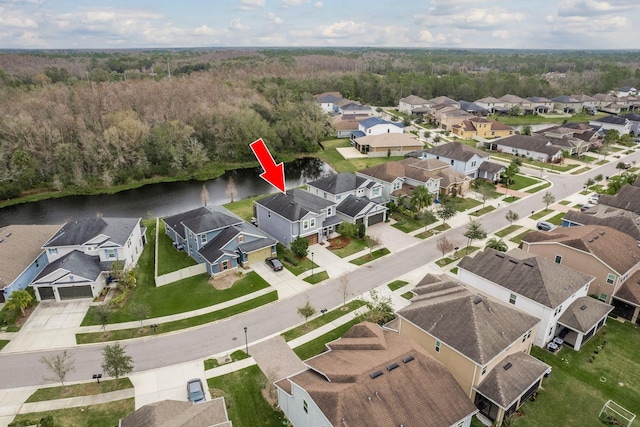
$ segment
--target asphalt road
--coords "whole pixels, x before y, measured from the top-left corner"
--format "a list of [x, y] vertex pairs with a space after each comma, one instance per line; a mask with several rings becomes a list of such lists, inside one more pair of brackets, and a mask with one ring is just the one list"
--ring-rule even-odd
[[[279, 333], [301, 321], [296, 309], [303, 305], [308, 297], [316, 309], [324, 307], [331, 308], [342, 304], [342, 294], [340, 290], [340, 279], [333, 279], [316, 286], [309, 291], [233, 317], [203, 326], [155, 337], [139, 339], [123, 342], [135, 362], [135, 371], [143, 371], [190, 361], [244, 346], [244, 326], [248, 328], [249, 344]], [[349, 292], [357, 295], [389, 282], [402, 275], [440, 257], [435, 239], [428, 239], [402, 251], [390, 255], [369, 264], [349, 274]], [[7, 354], [0, 354], [0, 389], [4, 389], [45, 384], [43, 377], [50, 375], [39, 360], [43, 356], [61, 351], [51, 351]], [[615, 167], [617, 161], [580, 175], [559, 175], [547, 172], [545, 177], [555, 185], [547, 189], [559, 200], [582, 189], [586, 180], [600, 173], [606, 176], [612, 176], [619, 172]], [[102, 350], [104, 344], [79, 346], [68, 348], [75, 358], [75, 370], [66, 376], [68, 381], [87, 380], [96, 372], [101, 372]], [[483, 216], [480, 220], [487, 232], [493, 232], [508, 225], [505, 215], [507, 208], [517, 212], [521, 218], [544, 207], [542, 191]], [[447, 237], [466, 245], [465, 226], [446, 231]], [[640, 152], [625, 157], [625, 161], [640, 160]], [[536, 177], [540, 175], [540, 170], [522, 170]]]

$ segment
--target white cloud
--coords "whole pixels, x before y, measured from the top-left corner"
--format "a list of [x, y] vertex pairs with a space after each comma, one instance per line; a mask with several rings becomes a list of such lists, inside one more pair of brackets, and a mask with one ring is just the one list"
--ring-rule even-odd
[[318, 8], [322, 8], [323, 6], [323, 5], [322, 1], [318, 1], [314, 3], [314, 7]]
[[310, 3], [311, 0], [282, 0], [282, 2], [285, 7], [292, 6], [298, 6], [303, 4]]
[[446, 36], [442, 34], [438, 34], [434, 37], [430, 31], [426, 30], [422, 30], [419, 34], [419, 39], [421, 42], [425, 42], [428, 44], [444, 44], [446, 41]]
[[283, 20], [279, 17], [274, 14], [275, 13], [269, 12], [267, 16], [267, 20], [272, 23], [277, 24], [282, 24], [283, 22]]
[[239, 18], [235, 18], [230, 21], [228, 28], [232, 30], [241, 30], [243, 31], [249, 29], [245, 26], [244, 26]]
[[508, 31], [504, 30], [495, 30], [497, 31], [493, 31], [492, 36], [493, 38], [504, 39], [502, 40], [507, 40], [510, 38], [510, 34]]
[[634, 9], [640, 8], [640, 4], [636, 1], [631, 2], [623, 0], [602, 1], [594, 0], [568, 0], [560, 4], [558, 11], [558, 16], [564, 17], [577, 16], [597, 16], [605, 14], [611, 14], [625, 12]]
[[37, 23], [32, 19], [24, 14], [17, 11], [13, 11], [5, 9], [0, 7], [0, 27], [7, 29], [8, 28], [20, 28], [18, 29], [36, 28], [38, 27]]
[[251, 10], [264, 7], [265, 5], [265, 0], [240, 0], [239, 9], [242, 10]]
[[365, 31], [365, 25], [362, 23], [358, 23], [354, 21], [341, 21], [329, 25], [325, 27], [322, 31], [322, 36], [329, 38], [343, 38], [347, 37], [351, 35], [359, 34], [363, 34]]

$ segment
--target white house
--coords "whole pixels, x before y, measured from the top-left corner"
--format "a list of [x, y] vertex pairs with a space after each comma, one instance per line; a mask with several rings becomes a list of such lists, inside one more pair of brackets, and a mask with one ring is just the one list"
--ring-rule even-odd
[[389, 133], [403, 133], [404, 129], [404, 125], [402, 123], [398, 123], [389, 121], [376, 117], [371, 117], [360, 122], [358, 129], [363, 134], [359, 134], [355, 136], [367, 136], [384, 134]]
[[[517, 249], [504, 253], [491, 249], [487, 249], [472, 257], [466, 257], [458, 264], [458, 278], [476, 289], [481, 293], [509, 303], [529, 314], [537, 317], [542, 320], [534, 338], [534, 345], [544, 347], [557, 336], [562, 337], [577, 350], [589, 338], [604, 325], [608, 312], [612, 309], [609, 305], [587, 296], [590, 284], [595, 278], [551, 260]], [[580, 325], [576, 326], [576, 312], [581, 316]]]
[[606, 131], [611, 130], [615, 130], [619, 132], [620, 136], [624, 135], [628, 135], [632, 130], [632, 124], [630, 120], [625, 117], [611, 115], [589, 121], [589, 125], [606, 132]]
[[499, 111], [503, 111], [507, 109], [503, 100], [493, 97], [484, 97], [473, 102], [486, 110], [491, 114], [495, 113]]
[[488, 153], [459, 142], [450, 142], [450, 143], [437, 146], [424, 150], [424, 156], [428, 159], [433, 158], [447, 163], [454, 170], [472, 178], [477, 178], [479, 169], [482, 164], [491, 158]]
[[408, 114], [411, 114], [414, 109], [426, 106], [428, 101], [418, 96], [414, 95], [409, 96], [404, 98], [399, 99], [398, 111]]

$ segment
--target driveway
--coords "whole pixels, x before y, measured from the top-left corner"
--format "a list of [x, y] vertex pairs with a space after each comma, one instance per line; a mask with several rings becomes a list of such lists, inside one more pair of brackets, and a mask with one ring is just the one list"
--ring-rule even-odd
[[417, 238], [403, 232], [393, 227], [388, 223], [380, 223], [372, 225], [368, 228], [367, 233], [368, 234], [379, 238], [383, 246], [390, 250], [392, 252], [396, 252], [418, 243], [422, 241], [422, 239]]
[[285, 268], [279, 271], [274, 271], [264, 263], [257, 262], [251, 265], [251, 269], [254, 271], [270, 284], [272, 287], [278, 291], [278, 298], [281, 299], [303, 292], [309, 289], [312, 285], [304, 281]]

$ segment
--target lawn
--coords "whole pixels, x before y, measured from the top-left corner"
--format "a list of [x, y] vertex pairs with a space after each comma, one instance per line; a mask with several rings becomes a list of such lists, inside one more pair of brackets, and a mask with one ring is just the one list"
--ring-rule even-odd
[[537, 186], [528, 190], [526, 190], [526, 193], [530, 193], [531, 194], [538, 192], [551, 186], [551, 182], [547, 182], [542, 185]]
[[509, 240], [517, 244], [520, 244], [522, 240], [526, 235], [532, 231], [533, 230], [527, 230], [522, 233], [521, 233], [510, 239]]
[[403, 280], [395, 280], [387, 285], [388, 288], [392, 291], [399, 289], [409, 283]]
[[522, 228], [522, 226], [516, 225], [511, 225], [507, 227], [494, 233], [496, 236], [502, 238], [508, 235], [521, 228]]
[[422, 227], [425, 227], [433, 223], [435, 221], [423, 220], [416, 220], [405, 215], [399, 212], [393, 212], [390, 217], [398, 221], [394, 224], [392, 226], [406, 233], [409, 233], [418, 229]]
[[261, 306], [278, 300], [277, 291], [273, 291], [266, 294], [238, 304], [216, 311], [197, 316], [190, 317], [186, 319], [158, 324], [157, 329], [153, 331], [150, 327], [138, 328], [122, 329], [111, 331], [105, 333], [101, 332], [76, 334], [76, 343], [82, 344], [122, 340], [147, 336], [179, 330], [208, 323], [232, 316]]
[[446, 231], [447, 230], [451, 228], [449, 224], [443, 223], [433, 228], [432, 230], [436, 230], [440, 232]]
[[506, 161], [510, 162], [518, 158], [523, 164], [539, 170], [542, 168], [547, 172], [554, 173], [562, 172], [571, 170], [579, 166], [579, 164], [567, 164], [563, 165], [534, 161], [522, 157], [518, 157], [505, 153], [498, 153], [494, 151], [488, 151], [492, 157], [496, 158], [500, 158]]
[[509, 189], [516, 191], [520, 190], [527, 187], [531, 186], [540, 182], [538, 179], [533, 178], [521, 175], [516, 175], [514, 178], [514, 183], [509, 186]]
[[415, 235], [413, 236], [421, 239], [424, 239], [432, 237], [435, 234], [431, 231], [428, 230]]
[[326, 280], [330, 277], [326, 271], [320, 271], [303, 279], [304, 281], [313, 285], [325, 280]]
[[254, 218], [254, 211], [253, 207], [255, 201], [266, 197], [272, 194], [264, 194], [253, 197], [247, 198], [223, 205], [223, 206], [246, 221], [250, 221], [253, 216]]
[[571, 202], [568, 200], [563, 200], [559, 202], [559, 204], [564, 205], [565, 205], [565, 206], [570, 204]]
[[228, 416], [234, 427], [269, 427], [287, 425], [283, 413], [273, 408], [263, 397], [262, 390], [271, 384], [256, 364], [244, 369], [221, 376], [208, 379], [207, 384], [213, 398], [224, 396], [228, 412]]
[[462, 212], [473, 208], [478, 206], [482, 204], [483, 203], [479, 201], [474, 199], [468, 198], [455, 198], [451, 200], [455, 203], [455, 208], [458, 212]]
[[358, 258], [354, 259], [348, 262], [357, 265], [362, 265], [372, 261], [390, 253], [390, 251], [386, 248], [382, 248], [372, 252], [371, 254], [367, 254]]
[[[114, 312], [109, 323], [119, 323], [140, 319], [134, 318], [128, 309], [134, 302], [142, 302], [150, 307], [150, 318], [160, 317], [178, 313], [187, 312], [203, 308], [240, 297], [265, 288], [269, 287], [268, 283], [255, 272], [249, 272], [235, 282], [230, 289], [218, 290], [208, 283], [209, 276], [207, 274], [199, 275], [160, 287], [154, 287], [142, 285], [135, 288], [132, 295], [122, 308]], [[91, 306], [81, 326], [96, 325], [100, 324], [95, 315], [95, 307]]]
[[512, 203], [520, 199], [519, 197], [513, 196], [508, 196], [503, 199], [503, 202], [508, 203]]
[[331, 246], [328, 247], [334, 254], [342, 258], [344, 258], [348, 256], [361, 251], [367, 249], [367, 245], [364, 240], [356, 239], [350, 239], [349, 243], [344, 247], [339, 248], [335, 248]]
[[26, 401], [26, 403], [52, 400], [82, 396], [95, 395], [134, 387], [129, 378], [119, 378], [117, 386], [116, 385], [116, 380], [107, 380], [99, 383], [95, 382], [91, 382], [79, 384], [42, 388], [35, 391]]
[[341, 337], [354, 325], [362, 321], [358, 318], [355, 319], [313, 340], [299, 346], [293, 349], [300, 359], [304, 361], [325, 351], [326, 347], [325, 344]]
[[3, 347], [7, 345], [10, 341], [11, 340], [0, 340], [0, 349], [1, 351]]
[[411, 300], [414, 296], [415, 295], [411, 292], [410, 291], [403, 293], [401, 296], [406, 299], [409, 300]]
[[566, 214], [567, 213], [561, 212], [554, 216], [546, 220], [546, 221], [558, 226], [561, 224], [563, 219]]
[[[636, 369], [640, 361], [640, 355], [637, 351], [640, 345], [640, 334], [637, 327], [630, 323], [621, 323], [608, 318], [605, 335], [602, 330], [577, 352], [567, 348], [555, 354], [533, 346], [531, 354], [552, 366], [552, 375], [543, 381], [543, 390], [539, 391], [537, 401], [527, 402], [523, 408], [525, 416], [517, 418], [514, 424], [519, 427], [552, 425], [567, 426], [604, 426], [598, 419], [598, 414], [607, 400], [611, 399], [633, 413], [640, 414], [640, 370]], [[594, 352], [606, 339], [607, 343], [596, 356]], [[589, 363], [588, 358], [595, 356], [594, 363]]]
[[403, 157], [371, 157], [350, 159], [348, 160], [344, 159], [336, 149], [336, 147], [350, 147], [349, 138], [344, 139], [340, 139], [324, 141], [322, 143], [326, 149], [315, 154], [315, 156], [333, 167], [338, 172], [348, 172], [353, 173], [358, 170], [362, 169], [389, 161], [398, 161], [403, 159]]
[[165, 233], [165, 224], [161, 221], [159, 222], [158, 253], [158, 275], [161, 275], [182, 269], [197, 264], [195, 260], [188, 255], [185, 251], [179, 251], [173, 246], [172, 241]]
[[134, 398], [131, 398], [102, 404], [48, 411], [29, 414], [21, 414], [16, 416], [13, 422], [22, 425], [37, 425], [41, 418], [51, 415], [54, 418], [55, 426], [74, 427], [111, 427], [119, 425], [119, 420], [134, 412], [135, 408]]
[[565, 123], [566, 121], [575, 122], [588, 122], [594, 119], [607, 116], [607, 114], [602, 113], [598, 113], [595, 115], [591, 115], [579, 113], [571, 116], [570, 118], [563, 115], [558, 117], [553, 117], [553, 115], [545, 115], [545, 117], [538, 115], [501, 116], [491, 115], [487, 117], [508, 125], [518, 125], [556, 123]]
[[485, 206], [485, 207], [473, 212], [469, 213], [470, 216], [473, 216], [478, 217], [495, 210], [496, 209], [494, 206], [490, 205], [489, 206]]
[[587, 172], [592, 169], [588, 167], [584, 167], [577, 170], [571, 172], [572, 175], [577, 175], [586, 172]]
[[293, 254], [293, 252], [285, 246], [281, 244], [277, 244], [277, 255], [284, 267], [288, 270], [293, 274], [297, 276], [306, 271], [308, 271], [314, 268], [318, 268], [319, 266], [313, 262], [307, 257], [299, 258]]
[[435, 261], [438, 266], [443, 267], [455, 261], [480, 249], [479, 247], [469, 246], [468, 248], [466, 247], [462, 248], [455, 252], [453, 254], [451, 257], [446, 257]]
[[553, 210], [551, 209], [544, 209], [540, 211], [539, 211], [534, 214], [529, 216], [530, 219], [534, 220], [538, 220], [543, 217], [553, 212]]
[[297, 338], [339, 318], [365, 305], [364, 301], [357, 299], [359, 300], [354, 300], [348, 303], [343, 307], [330, 311], [309, 321], [306, 325], [300, 325], [281, 334], [286, 341], [290, 341]]

